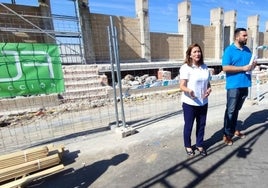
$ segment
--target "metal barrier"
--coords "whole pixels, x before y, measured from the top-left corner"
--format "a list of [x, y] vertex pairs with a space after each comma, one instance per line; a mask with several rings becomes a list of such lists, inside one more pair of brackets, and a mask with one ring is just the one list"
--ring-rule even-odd
[[[44, 143], [62, 142], [66, 141], [70, 138], [96, 133], [102, 131], [109, 131], [111, 124], [115, 124], [115, 112], [112, 98], [107, 97], [104, 106], [91, 107], [86, 99], [68, 103], [68, 102], [52, 107], [46, 106], [46, 101], [39, 100], [43, 107], [38, 110], [31, 111], [14, 114], [0, 116], [0, 152], [4, 153]], [[137, 128], [148, 125], [149, 122], [167, 118], [181, 113], [180, 92], [178, 88], [163, 86], [161, 87], [155, 87], [153, 91], [151, 88], [141, 89], [137, 89], [135, 92], [129, 91], [129, 96], [124, 98], [125, 119], [128, 125]], [[255, 103], [260, 104], [266, 101], [264, 97], [268, 90], [267, 78], [268, 78], [266, 71], [264, 75], [259, 75], [259, 79], [253, 79], [253, 84], [249, 100], [255, 101]], [[224, 80], [212, 81], [212, 85], [213, 91], [209, 99], [209, 106], [211, 107], [225, 104], [225, 97]], [[119, 103], [122, 101], [116, 101]]]

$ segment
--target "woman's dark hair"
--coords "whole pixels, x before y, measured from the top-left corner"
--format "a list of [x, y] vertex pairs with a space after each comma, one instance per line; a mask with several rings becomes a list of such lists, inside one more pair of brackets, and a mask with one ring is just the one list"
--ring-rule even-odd
[[195, 47], [198, 47], [199, 48], [201, 53], [201, 57], [198, 63], [198, 65], [200, 65], [204, 64], [203, 57], [203, 53], [201, 48], [199, 44], [195, 43], [191, 44], [190, 47], [189, 45], [187, 50], [186, 53], [186, 57], [184, 63], [185, 63], [189, 66], [192, 66], [192, 58], [190, 57], [192, 49]]

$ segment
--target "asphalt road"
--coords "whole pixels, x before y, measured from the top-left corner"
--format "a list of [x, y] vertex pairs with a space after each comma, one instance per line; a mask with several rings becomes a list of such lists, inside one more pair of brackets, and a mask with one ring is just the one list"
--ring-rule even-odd
[[240, 112], [239, 119], [239, 125], [246, 135], [245, 139], [236, 139], [232, 146], [226, 146], [222, 140], [222, 135], [223, 113], [225, 108], [224, 104], [214, 105], [209, 107], [207, 124], [205, 136], [205, 140], [208, 156], [204, 157], [197, 155], [192, 158], [187, 158], [183, 145], [182, 133], [183, 125], [183, 121], [181, 111], [156, 118], [144, 121], [142, 125], [135, 127], [137, 133], [124, 138], [117, 131], [108, 131], [82, 136], [63, 141], [66, 149], [63, 159], [66, 168], [61, 172], [47, 177], [31, 183], [28, 187], [49, 188], [61, 187], [68, 188], [80, 188], [88, 187], [101, 188], [105, 187], [114, 188], [142, 187], [169, 188], [195, 187], [202, 188], [221, 188], [226, 187], [239, 188], [243, 187], [248, 188], [256, 187], [261, 188], [266, 188], [268, 183], [268, 147], [266, 147], [268, 142], [268, 134], [267, 130], [268, 126], [268, 94], [264, 94], [262, 99], [258, 104], [254, 104], [250, 99], [246, 101], [243, 108]]

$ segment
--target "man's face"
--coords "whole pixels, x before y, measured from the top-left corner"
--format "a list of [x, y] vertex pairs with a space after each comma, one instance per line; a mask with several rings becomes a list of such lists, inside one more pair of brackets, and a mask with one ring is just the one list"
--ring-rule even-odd
[[245, 31], [240, 31], [236, 38], [237, 42], [242, 46], [246, 45], [247, 43], [247, 32]]

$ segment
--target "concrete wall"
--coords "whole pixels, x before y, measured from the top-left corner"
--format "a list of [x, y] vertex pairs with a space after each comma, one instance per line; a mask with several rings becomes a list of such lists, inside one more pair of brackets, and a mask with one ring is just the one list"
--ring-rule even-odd
[[183, 37], [182, 35], [174, 34], [156, 33], [152, 33], [150, 34], [151, 38], [151, 46], [152, 54], [151, 52], [152, 57], [152, 61], [169, 60], [179, 60], [183, 58]]
[[[138, 19], [133, 18], [121, 17], [112, 16], [113, 24], [116, 28], [118, 37], [119, 52], [120, 60], [124, 61], [137, 60], [141, 60], [141, 55], [140, 34], [139, 23]], [[90, 14], [90, 17], [92, 25], [92, 30], [96, 62], [109, 62], [109, 48], [108, 31], [107, 26], [110, 26], [110, 15], [94, 14]]]
[[[183, 60], [184, 56], [186, 43], [189, 41], [192, 43], [199, 43], [201, 46], [205, 55], [205, 59], [211, 59], [220, 60], [224, 50], [224, 48], [233, 42], [233, 34], [236, 24], [236, 11], [229, 11], [224, 14], [223, 9], [219, 8], [214, 9], [210, 12], [211, 14], [210, 19], [211, 25], [209, 26], [191, 24], [190, 17], [191, 3], [184, 1], [186, 2], [179, 3], [178, 10], [179, 8], [179, 28], [190, 28], [184, 32], [172, 33], [158, 33], [150, 32], [151, 61], [174, 60]], [[128, 24], [124, 23], [123, 26], [121, 22], [116, 21], [116, 25], [124, 36], [120, 38], [120, 44], [124, 47], [119, 50], [121, 61], [127, 60], [128, 61], [137, 61], [142, 60], [143, 54], [141, 54], [141, 48], [143, 43], [141, 41], [141, 31], [139, 28], [139, 18], [124, 18]], [[253, 16], [248, 18], [248, 25], [244, 27], [248, 29], [248, 45], [253, 52], [258, 45], [267, 44], [267, 33], [258, 32], [258, 27], [259, 17]], [[95, 44], [99, 46], [96, 52], [97, 53], [96, 58], [101, 61], [106, 51], [104, 46], [100, 44], [102, 42], [95, 39], [96, 43]], [[110, 21], [105, 22], [107, 15], [99, 15], [99, 19], [108, 26]], [[259, 51], [259, 58], [267, 58], [267, 51]], [[98, 24], [94, 23], [91, 26], [100, 29]], [[119, 20], [124, 20], [121, 16]], [[96, 31], [96, 33], [100, 33], [102, 31]], [[186, 39], [192, 39], [190, 40], [184, 40]], [[190, 26], [188, 26], [190, 21]]]
[[201, 47], [203, 51], [205, 60], [206, 59], [214, 59], [215, 55], [215, 27], [211, 27], [207, 26], [207, 27], [200, 25], [192, 25], [192, 42], [194, 43], [198, 43]]
[[[191, 43], [196, 42], [200, 44], [205, 55], [205, 59], [214, 59], [218, 60], [220, 58], [225, 46], [232, 42], [231, 40], [236, 23], [236, 11], [227, 12], [223, 22], [222, 18], [224, 13], [222, 9], [215, 9], [215, 11], [211, 11], [211, 25], [207, 26], [191, 24], [191, 5], [188, 1], [178, 5], [180, 17], [178, 24], [182, 28], [189, 28], [187, 32], [169, 33], [159, 33], [149, 32], [149, 39], [145, 40], [148, 34], [146, 30], [142, 30], [141, 25], [141, 19], [145, 19], [142, 23], [147, 24], [148, 14], [142, 14], [138, 17], [132, 18], [112, 15], [113, 23], [117, 30], [118, 34], [119, 56], [121, 62], [141, 62], [148, 61], [177, 60], [184, 60], [186, 42], [191, 41]], [[92, 42], [88, 42], [84, 41], [85, 56], [88, 60], [87, 63], [108, 63], [110, 58], [109, 51], [108, 31], [106, 27], [110, 25], [110, 15], [90, 13], [88, 9], [88, 18], [90, 29], [91, 27]], [[4, 31], [4, 28], [25, 29], [33, 28], [30, 24], [26, 24], [13, 16], [7, 17], [0, 16], [0, 42], [48, 42], [47, 36], [41, 33], [32, 33]], [[268, 32], [258, 32], [258, 25], [259, 17], [253, 16], [248, 18], [248, 26], [244, 26], [248, 29], [248, 46], [253, 50], [259, 45], [268, 44]], [[16, 5], [7, 5], [13, 10], [19, 13], [41, 15], [42, 13], [41, 8], [37, 7]], [[43, 22], [39, 20], [32, 20], [33, 23], [42, 28], [51, 29], [54, 27], [47, 28], [47, 23], [45, 27]], [[259, 57], [268, 58], [268, 51], [259, 51]], [[139, 6], [139, 10], [147, 7], [148, 0]], [[0, 6], [1, 13], [8, 11]], [[229, 29], [219, 29], [219, 27], [224, 27]], [[230, 33], [219, 33], [224, 31]], [[217, 44], [218, 41], [223, 44]], [[145, 51], [146, 46], [149, 48]], [[147, 45], [148, 41], [151, 45]]]

